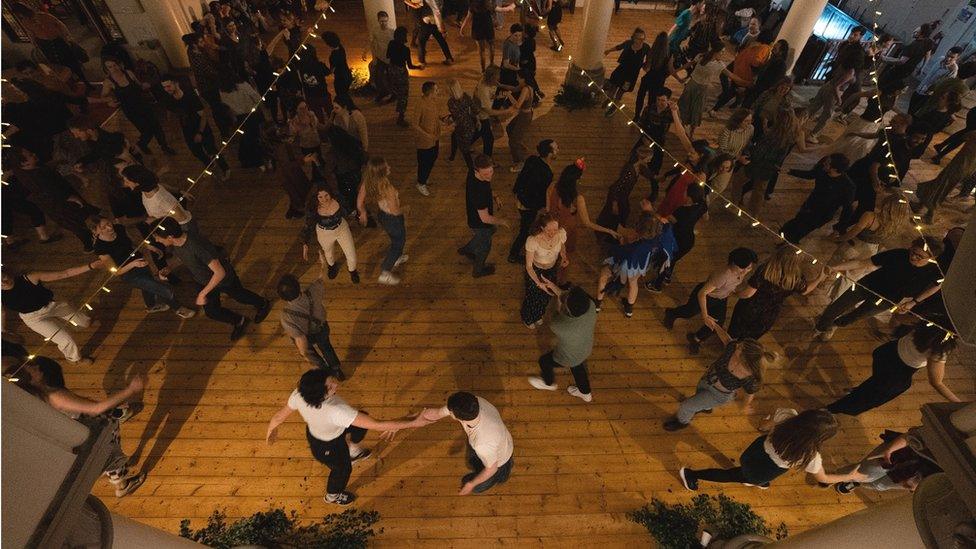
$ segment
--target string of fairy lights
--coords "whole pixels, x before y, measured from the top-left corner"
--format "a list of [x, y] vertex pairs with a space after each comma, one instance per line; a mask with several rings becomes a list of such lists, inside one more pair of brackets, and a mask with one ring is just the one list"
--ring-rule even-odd
[[[643, 139], [647, 140], [651, 149], [657, 146], [672, 162], [675, 169], [680, 168], [682, 175], [692, 172], [699, 185], [706, 188], [723, 202], [725, 209], [735, 210], [734, 217], [741, 218], [753, 228], [767, 232], [782, 243], [794, 249], [794, 254], [805, 256], [814, 266], [820, 262], [814, 254], [787, 240], [783, 234], [758, 219], [712, 186], [684, 161], [672, 153], [630, 118], [626, 125], [637, 128]], [[244, 127], [251, 116], [255, 114], [285, 72], [291, 72], [291, 62], [301, 60], [300, 53], [307, 49], [307, 41], [319, 37], [315, 32], [328, 18], [328, 13], [323, 11], [304, 36], [299, 46], [284, 65], [284, 70], [274, 72], [274, 80], [262, 94], [260, 99], [242, 119], [232, 134], [225, 140], [221, 141], [221, 146], [196, 178], [186, 177], [189, 184], [185, 192], [190, 191], [206, 177], [212, 177], [214, 165], [236, 137], [245, 133]], [[77, 326], [73, 318], [84, 310], [93, 311], [92, 303], [102, 294], [112, 292], [108, 286], [117, 275], [119, 269], [135, 258], [156, 232], [163, 230], [160, 219], [130, 254], [126, 262], [109, 269], [109, 274], [99, 286], [69, 318], [68, 323]], [[607, 107], [625, 113], [625, 104], [609, 96], [603, 88], [586, 70], [581, 68], [580, 76], [587, 79], [587, 88], [603, 94]], [[851, 289], [860, 288], [876, 297], [875, 306], [885, 302], [891, 305], [889, 311], [893, 313], [900, 308], [899, 304], [858, 283], [858, 281], [840, 272], [834, 272], [834, 279], [844, 278], [851, 285]], [[25, 359], [6, 379], [16, 381], [16, 375], [65, 327], [59, 327], [55, 333], [45, 339], [42, 345]], [[910, 310], [907, 312], [924, 322], [927, 326], [935, 326], [945, 332], [945, 340], [958, 336], [955, 332]], [[886, 137], [889, 127], [884, 127], [882, 134], [888, 151], [889, 167], [895, 169], [890, 140]], [[527, 0], [517, 0], [532, 15], [542, 20], [541, 16]], [[925, 236], [918, 216], [914, 214], [912, 226], [920, 235]], [[907, 194], [913, 194], [911, 190], [896, 187], [896, 192], [901, 193], [901, 200], [908, 201]], [[944, 280], [945, 275], [941, 267], [933, 258], [929, 260], [938, 266], [940, 274], [939, 284]], [[870, 73], [877, 88], [877, 68]], [[900, 183], [896, 170], [889, 176]], [[565, 55], [572, 67], [573, 55]], [[880, 100], [880, 89], [876, 89], [875, 99]], [[328, 11], [334, 13], [335, 9], [329, 4]], [[547, 25], [541, 24], [539, 29], [545, 29]], [[561, 46], [556, 53], [562, 53]], [[180, 197], [181, 203], [186, 197]], [[874, 23], [875, 32], [878, 25]]]
[[[302, 60], [300, 53], [308, 49], [307, 42], [319, 36], [315, 32], [328, 18], [328, 12], [334, 13], [335, 9], [330, 4], [326, 11], [322, 11], [308, 30], [296, 50], [289, 57], [282, 70], [274, 72], [274, 78], [268, 88], [261, 93], [260, 99], [240, 121], [237, 127], [226, 139], [221, 141], [221, 146], [196, 177], [185, 177], [189, 184], [179, 202], [182, 203], [190, 191], [203, 180], [214, 175], [214, 166], [236, 138], [245, 134], [244, 128], [251, 116], [255, 115], [268, 95], [272, 93], [279, 79], [287, 72], [292, 70], [289, 65], [293, 62]], [[111, 293], [109, 285], [118, 275], [119, 270], [130, 262], [136, 259], [146, 245], [149, 245], [154, 234], [165, 230], [161, 225], [163, 220], [159, 219], [149, 232], [135, 247], [123, 263], [109, 268], [107, 276], [98, 287], [68, 318], [68, 323], [78, 327], [75, 317], [93, 309], [92, 303], [103, 294]], [[44, 339], [40, 347], [28, 355], [24, 361], [6, 377], [11, 381], [17, 381], [17, 374], [58, 334], [67, 327], [60, 325], [54, 333]], [[169, 215], [176, 215], [176, 210], [169, 210]]]
[[[662, 144], [657, 141], [630, 117], [626, 125], [637, 128], [643, 138], [649, 142], [651, 150], [656, 146], [673, 162], [673, 169], [681, 168], [681, 176], [691, 172], [696, 178], [699, 185], [706, 188], [723, 202], [725, 209], [734, 209], [736, 218], [742, 218], [754, 229], [766, 231], [783, 244], [793, 248], [795, 254], [808, 258], [813, 266], [821, 262], [814, 254], [787, 240], [783, 233], [774, 229], [736, 204], [720, 191], [709, 185], [706, 179], [697, 175], [696, 171], [684, 161], [673, 154]], [[850, 285], [851, 290], [859, 288], [874, 296], [876, 306], [886, 302], [891, 305], [888, 309], [892, 314], [900, 309], [901, 305], [883, 296], [841, 272], [834, 272], [834, 279], [845, 279]], [[584, 68], [580, 67], [579, 75], [588, 80], [586, 87], [603, 95], [607, 107], [626, 114], [625, 104], [609, 96], [603, 88]], [[935, 326], [945, 332], [944, 341], [958, 336], [954, 331], [930, 320], [909, 309], [907, 312], [922, 321], [928, 326]], [[534, 8], [531, 2], [524, 0], [518, 0], [519, 4], [528, 9], [529, 13], [539, 19], [544, 19]], [[889, 167], [895, 168], [890, 142], [887, 138], [887, 132], [889, 128], [885, 128], [884, 135], [888, 151]], [[913, 216], [913, 227], [920, 235], [925, 236], [917, 216]], [[941, 275], [937, 282], [941, 284], [946, 276], [937, 261], [933, 258], [928, 260], [937, 266]], [[907, 201], [904, 193], [912, 194], [910, 190], [897, 188], [903, 193], [901, 199]], [[573, 55], [566, 55], [572, 71]], [[877, 85], [877, 70], [870, 72]], [[539, 29], [545, 29], [545, 25], [541, 24]], [[556, 53], [563, 52], [561, 47]], [[878, 26], [875, 22], [875, 32]]]

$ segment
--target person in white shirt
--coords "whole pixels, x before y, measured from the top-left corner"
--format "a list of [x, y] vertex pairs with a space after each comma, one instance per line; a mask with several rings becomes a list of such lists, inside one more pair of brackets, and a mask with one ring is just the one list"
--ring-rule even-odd
[[122, 169], [121, 173], [124, 187], [141, 192], [143, 205], [147, 213], [146, 223], [151, 223], [166, 217], [171, 217], [178, 222], [185, 232], [197, 235], [199, 231], [196, 223], [191, 214], [171, 192], [160, 184], [157, 175], [141, 164], [132, 164]]
[[507, 481], [512, 471], [514, 449], [513, 440], [497, 409], [486, 400], [467, 392], [456, 392], [448, 398], [446, 406], [438, 409], [425, 409], [416, 420], [417, 425], [425, 425], [450, 416], [460, 423], [468, 437], [467, 452], [468, 465], [473, 471], [462, 477], [462, 485], [459, 495], [484, 492], [496, 485]]
[[378, 421], [348, 405], [336, 392], [340, 382], [327, 371], [322, 369], [313, 369], [302, 375], [297, 388], [291, 394], [286, 405], [272, 417], [268, 426], [266, 441], [271, 446], [277, 439], [277, 428], [296, 410], [307, 423], [306, 435], [313, 456], [330, 469], [325, 502], [343, 506], [348, 505], [356, 499], [356, 495], [345, 490], [352, 472], [352, 465], [369, 457], [371, 451], [359, 445], [369, 429], [385, 431], [383, 436], [390, 436], [398, 430], [420, 426], [427, 423], [418, 419], [411, 421]]
[[[389, 27], [389, 14], [385, 11], [378, 11], [377, 15], [378, 27], [374, 28], [370, 34], [370, 38], [368, 50], [373, 57], [368, 66], [369, 74], [369, 83], [376, 91], [375, 102], [379, 104], [393, 99], [389, 82], [389, 59], [387, 55], [388, 44], [393, 40], [393, 29]], [[367, 61], [367, 49], [363, 50], [362, 61]]]

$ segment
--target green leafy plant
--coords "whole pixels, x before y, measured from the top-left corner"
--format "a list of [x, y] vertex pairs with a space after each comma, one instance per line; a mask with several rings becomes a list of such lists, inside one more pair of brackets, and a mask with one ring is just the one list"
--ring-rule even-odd
[[350, 87], [350, 93], [354, 96], [365, 96], [375, 93], [375, 91], [369, 83], [369, 72], [367, 67], [359, 67], [358, 68], [352, 69], [353, 81]]
[[557, 93], [554, 98], [555, 104], [570, 111], [596, 107], [599, 102], [594, 95], [587, 90], [572, 86], [568, 86], [564, 84]]
[[271, 548], [310, 547], [334, 549], [354, 549], [367, 547], [368, 542], [377, 532], [373, 528], [379, 520], [379, 513], [374, 511], [347, 510], [339, 514], [327, 514], [321, 522], [301, 526], [296, 511], [287, 514], [281, 509], [271, 509], [228, 524], [224, 512], [214, 511], [204, 528], [197, 530], [191, 529], [189, 518], [181, 521], [180, 536], [217, 549], [227, 549], [242, 545], [258, 545]]
[[[740, 535], [747, 534], [766, 536], [771, 535], [771, 530], [765, 519], [754, 512], [748, 504], [740, 503], [723, 494], [714, 497], [702, 493], [693, 498], [690, 504], [667, 504], [655, 498], [649, 504], [628, 514], [629, 519], [644, 526], [662, 549], [683, 549], [699, 546], [698, 535], [700, 528], [705, 527], [718, 539], [728, 540]], [[788, 535], [785, 524], [781, 523], [776, 530], [775, 537], [780, 540]]]

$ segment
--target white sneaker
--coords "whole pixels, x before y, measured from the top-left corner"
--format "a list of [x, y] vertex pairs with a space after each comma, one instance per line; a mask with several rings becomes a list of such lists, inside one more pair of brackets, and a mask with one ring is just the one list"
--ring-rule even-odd
[[181, 307], [175, 311], [178, 317], [185, 319], [189, 319], [195, 316], [196, 312], [195, 310], [185, 307]]
[[417, 184], [416, 187], [419, 193], [424, 196], [430, 196], [430, 192], [427, 185], [421, 184]]
[[544, 382], [542, 378], [538, 377], [529, 377], [528, 380], [529, 384], [535, 388], [541, 390], [555, 391], [558, 387], [558, 385], [554, 383], [552, 385], [548, 385]]
[[409, 260], [409, 255], [405, 254], [403, 254], [395, 261], [394, 268], [395, 268], [405, 263]]
[[168, 304], [164, 304], [160, 303], [146, 309], [146, 312], [150, 314], [154, 313], [163, 312], [170, 310], [170, 306]]
[[387, 271], [383, 271], [377, 280], [381, 284], [393, 286], [398, 284], [402, 281], [398, 277]]
[[579, 389], [575, 386], [569, 386], [566, 391], [571, 395], [576, 397], [588, 403], [592, 401], [592, 393], [587, 394], [581, 393]]

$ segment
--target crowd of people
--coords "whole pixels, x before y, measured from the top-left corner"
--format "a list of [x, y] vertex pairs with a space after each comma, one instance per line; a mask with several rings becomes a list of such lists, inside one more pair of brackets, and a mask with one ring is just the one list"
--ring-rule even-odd
[[[773, 40], [779, 19], [767, 2], [694, 0], [678, 8], [672, 28], [650, 35], [641, 28], [603, 53], [618, 56], [600, 94], [610, 117], [623, 97], [636, 89], [638, 139], [594, 217], [579, 187], [588, 171], [584, 159], [562, 160], [563, 150], [555, 139], [530, 140], [535, 109], [547, 97], [536, 79], [536, 37], [544, 26], [556, 53], [565, 46], [559, 26], [573, 1], [404, 0], [409, 25], [390, 27], [390, 14], [378, 11], [362, 56], [370, 61], [367, 89], [378, 106], [394, 102], [395, 120], [416, 150], [415, 201], [431, 196], [441, 139], [450, 139], [450, 159], [460, 154], [467, 168], [464, 220], [472, 235], [456, 252], [471, 261], [474, 279], [496, 275], [491, 246], [499, 228], [512, 228], [506, 261], [523, 269], [524, 296], [518, 315], [527, 330], [548, 326], [556, 341], [527, 383], [544, 392], [557, 390], [556, 367], [568, 368], [574, 380], [566, 392], [588, 404], [595, 401], [588, 368], [600, 315], [609, 315], [606, 298], [619, 296], [623, 315], [632, 318], [640, 291], [662, 292], [694, 245], [700, 222], [740, 208], [762, 223], [781, 174], [814, 182], [797, 213], [778, 228], [784, 239], [770, 254], [739, 246], [709, 273], [681, 273], [699, 280], [683, 304], [660, 312], [664, 327], [672, 331], [678, 319], [694, 323], [686, 336], [690, 355], [699, 355], [713, 334], [722, 348], [690, 395], [662, 425], [667, 432], [688, 428], [695, 417], [740, 398], [748, 415], [769, 364], [780, 359], [764, 341], [790, 295], [808, 295], [829, 282], [830, 303], [816, 319], [814, 337], [827, 342], [836, 329], [896, 309], [873, 356], [872, 375], [833, 403], [809, 410], [776, 409], [732, 470], [681, 468], [680, 480], [694, 491], [702, 480], [765, 486], [791, 468], [801, 469], [846, 494], [859, 482], [876, 489], [913, 486], [938, 465], [917, 458], [892, 477], [890, 465], [907, 447], [900, 436], [842, 472], [826, 473], [820, 451], [840, 427], [835, 414], [855, 416], [884, 404], [909, 389], [914, 372], [926, 367], [929, 383], [948, 401], [961, 400], [944, 382], [946, 360], [957, 346], [939, 289], [965, 228], [936, 237], [905, 238], [914, 209], [930, 224], [945, 201], [969, 201], [976, 181], [976, 121], [935, 146], [934, 164], [955, 153], [935, 180], [918, 183], [917, 202], [907, 203], [898, 192], [911, 165], [951, 122], [968, 90], [958, 47], [949, 49], [937, 67], [915, 77], [935, 48], [932, 25], [921, 25], [911, 42], [893, 50], [890, 36], [868, 40], [858, 27], [840, 44], [822, 86], [806, 105], [794, 95], [788, 55], [799, 45]], [[149, 72], [118, 45], [104, 50], [101, 95], [96, 95], [63, 29], [25, 4], [13, 4], [49, 62], [21, 61], [4, 79], [4, 250], [11, 254], [28, 239], [15, 234], [12, 218], [26, 216], [42, 245], [62, 238], [48, 220], [77, 237], [89, 261], [59, 272], [3, 269], [3, 306], [75, 365], [88, 365], [68, 327], [90, 325], [86, 311], [59, 299], [43, 284], [100, 270], [141, 291], [148, 314], [170, 311], [186, 321], [201, 307], [206, 318], [227, 324], [234, 342], [272, 312], [270, 297], [244, 285], [223, 248], [208, 237], [192, 211], [194, 196], [159, 181], [167, 168], [157, 154], [175, 155], [159, 111], [174, 113], [187, 151], [214, 177], [227, 181], [235, 168], [260, 170], [278, 179], [290, 202], [285, 217], [304, 219], [297, 231], [304, 260], [320, 259], [323, 276], [306, 286], [290, 273], [275, 281], [282, 328], [310, 368], [267, 427], [267, 443], [274, 443], [279, 426], [296, 410], [304, 418], [311, 454], [330, 469], [325, 501], [346, 506], [356, 498], [347, 488], [353, 464], [371, 456], [362, 443], [369, 429], [389, 435], [450, 417], [460, 423], [468, 438], [468, 472], [459, 493], [480, 493], [510, 478], [515, 445], [498, 409], [485, 399], [463, 390], [409, 419], [381, 421], [348, 404], [339, 395], [342, 353], [331, 344], [324, 290], [345, 266], [352, 284], [361, 284], [356, 234], [378, 225], [390, 239], [376, 282], [393, 287], [402, 281], [394, 271], [408, 260], [404, 198], [387, 161], [370, 148], [369, 127], [353, 96], [354, 79], [340, 35], [332, 26], [310, 35], [305, 3], [298, 0], [220, 0], [185, 35], [190, 77]], [[54, 359], [30, 355], [4, 325], [4, 354], [12, 356], [17, 383], [55, 408], [78, 418], [109, 417], [112, 429], [135, 413], [145, 379], [138, 377], [125, 389], [96, 402], [66, 390], [61, 366]], [[470, 92], [456, 79], [425, 80], [412, 98], [409, 70], [424, 70], [433, 37], [447, 66], [456, 61], [446, 29], [450, 25], [476, 42], [482, 74]], [[105, 469], [120, 498], [138, 488], [146, 475], [129, 471], [116, 435], [116, 451]], [[85, 112], [97, 101], [117, 107], [139, 135], [135, 140], [99, 126]], [[591, 262], [578, 249], [587, 232], [595, 234], [600, 252], [597, 280], [571, 281], [572, 267]], [[503, 216], [493, 180], [505, 163], [514, 177], [515, 220]], [[795, 244], [815, 238], [831, 242], [832, 258], [811, 266], [796, 253]], [[197, 297], [189, 305], [176, 297], [179, 266], [185, 266]], [[783, 169], [787, 156], [815, 150], [822, 158], [808, 169]], [[726, 118], [716, 140], [694, 135], [705, 119]], [[663, 146], [670, 135], [681, 144], [680, 163], [666, 168]], [[819, 146], [832, 122], [849, 125], [832, 145]], [[222, 294], [254, 309], [251, 318], [222, 306]], [[632, 195], [642, 179], [650, 187], [631, 216]], [[218, 140], [230, 141], [238, 156], [218, 155]], [[507, 33], [496, 58], [495, 32]], [[507, 140], [508, 154], [495, 151], [498, 140]], [[898, 100], [913, 85], [907, 108]]]

